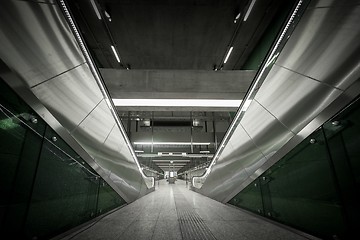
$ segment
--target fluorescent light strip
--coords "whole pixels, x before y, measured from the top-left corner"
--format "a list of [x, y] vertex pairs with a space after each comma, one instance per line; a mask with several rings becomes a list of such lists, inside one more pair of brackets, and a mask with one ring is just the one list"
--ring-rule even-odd
[[210, 142], [192, 142], [194, 143], [188, 142], [134, 142], [135, 145], [210, 145]]
[[168, 165], [173, 166], [184, 166], [188, 164], [186, 163], [160, 163], [156, 165], [159, 166], [170, 166]]
[[225, 59], [224, 62], [225, 64], [227, 62], [230, 55], [233, 49], [233, 48], [232, 46], [229, 50]]
[[95, 0], [90, 0], [93, 8], [99, 20], [101, 20], [102, 19], [99, 11], [95, 2]]
[[112, 50], [118, 62], [120, 63], [120, 60], [115, 48], [112, 44], [111, 46]]
[[235, 100], [213, 99], [112, 99], [115, 106], [132, 107], [189, 107], [231, 107], [238, 108], [240, 105], [242, 100]]
[[190, 162], [190, 160], [183, 160], [179, 159], [181, 160], [152, 160], [152, 162], [171, 162], [169, 161], [178, 162]]
[[200, 153], [209, 153], [211, 152], [207, 150], [204, 150], [200, 151]]
[[252, 0], [252, 1], [246, 13], [243, 21], [246, 21], [249, 16], [256, 1], [257, 0]]
[[238, 23], [237, 22], [241, 15], [240, 11], [235, 18], [234, 21], [234, 23]]

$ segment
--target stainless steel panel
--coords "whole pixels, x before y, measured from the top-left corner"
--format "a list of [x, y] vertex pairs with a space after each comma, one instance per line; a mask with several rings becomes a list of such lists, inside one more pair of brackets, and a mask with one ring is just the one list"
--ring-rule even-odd
[[282, 124], [267, 110], [256, 101], [252, 101], [252, 103], [240, 123], [252, 139], [259, 148], [266, 158], [269, 158], [285, 144], [294, 134]]
[[235, 187], [240, 183], [247, 180], [250, 176], [253, 173], [264, 163], [266, 159], [241, 126], [239, 126], [234, 133], [216, 163], [213, 167], [204, 184], [199, 192], [219, 201], [223, 201], [227, 196], [233, 192]]
[[102, 100], [102, 95], [96, 83], [93, 79], [91, 72], [86, 63], [80, 66], [60, 75], [33, 88], [32, 89], [35, 94], [58, 120], [66, 128], [70, 131], [76, 128], [79, 124], [96, 106]]
[[313, 78], [340, 89], [345, 89], [360, 76], [360, 30], [359, 26], [360, 18], [360, 6], [344, 6], [339, 5], [329, 8], [317, 8], [307, 10], [279, 57], [276, 63], [287, 68], [304, 75]]
[[[353, 10], [349, 7], [341, 7], [332, 9], [308, 9], [294, 33], [285, 47], [271, 73], [267, 76], [259, 90], [252, 89], [256, 95], [249, 108], [245, 111], [242, 119], [225, 147], [216, 164], [208, 170], [204, 177], [195, 179], [203, 186], [198, 191], [206, 195], [221, 201], [226, 202], [247, 186], [254, 179], [259, 176], [329, 118], [353, 99], [360, 93], [359, 85], [359, 34], [360, 28], [354, 29], [359, 21], [358, 9]], [[241, 140], [245, 135], [242, 126], [250, 139], [251, 144]], [[240, 160], [248, 164], [248, 168], [243, 166], [239, 160], [243, 156], [250, 161]], [[263, 154], [246, 157], [247, 152], [252, 153], [257, 151]], [[348, 30], [353, 32], [347, 34]], [[227, 176], [225, 179], [220, 176]], [[248, 149], [244, 146], [249, 145]]]
[[102, 100], [90, 113], [81, 123], [80, 125], [71, 132], [71, 135], [84, 147], [86, 151], [96, 159], [98, 152], [101, 148], [106, 139], [115, 125], [115, 121], [112, 116], [105, 101], [106, 100]]
[[84, 149], [70, 134], [68, 130], [63, 127], [60, 123], [48, 110], [18, 76], [9, 69], [0, 61], [1, 74], [1, 78], [5, 80], [17, 93], [20, 96], [25, 100], [27, 104], [32, 107], [39, 116], [56, 131], [67, 144], [98, 173], [104, 180], [108, 182], [111, 187], [127, 202], [133, 201], [131, 198], [131, 200], [120, 190], [118, 185], [113, 182], [110, 178], [109, 172], [99, 166], [89, 154]]
[[1, 45], [0, 52], [0, 56], [6, 64], [23, 78], [26, 79], [29, 86], [33, 86], [58, 75], [85, 62], [78, 46], [66, 22], [57, 6], [49, 4], [40, 4], [29, 1], [1, 1], [0, 14], [0, 41]]
[[[118, 127], [114, 125], [114, 127], [109, 135], [106, 139], [101, 149], [102, 152], [106, 152], [105, 154], [109, 155], [113, 159], [120, 159], [125, 162], [135, 163], [134, 159], [132, 158], [131, 154], [126, 145], [126, 143], [122, 137], [121, 133]], [[136, 168], [135, 166], [132, 168]]]
[[309, 8], [322, 8], [332, 6], [332, 7], [342, 5], [358, 5], [360, 4], [360, 0], [345, 0], [347, 1], [341, 0], [319, 0], [315, 1], [311, 1], [309, 5]]
[[253, 174], [245, 181], [239, 184], [234, 187], [234, 191], [225, 198], [223, 202], [227, 202], [230, 200], [238, 193], [242, 190], [255, 179], [258, 177], [268, 169], [275, 163], [283, 157], [292, 149], [322, 125], [326, 121], [340, 110], [351, 102], [355, 98], [360, 94], [360, 79], [354, 83], [334, 101], [317, 116], [308, 124], [295, 136], [290, 140], [278, 151], [268, 160]]
[[103, 169], [114, 182], [120, 190], [131, 202], [138, 198], [142, 188], [148, 189], [145, 183], [146, 180], [150, 189], [152, 184], [152, 179], [143, 178], [135, 161], [131, 154], [113, 117], [109, 111], [108, 105], [105, 100], [102, 100], [100, 104], [87, 116], [75, 130], [71, 133], [74, 137], [93, 158], [98, 165]]
[[274, 65], [270, 72], [266, 81], [264, 82], [255, 99], [282, 123], [293, 132], [297, 133], [304, 128], [306, 124], [319, 114], [321, 110], [325, 107], [340, 95], [341, 91], [321, 83], [278, 66]]
[[[106, 91], [102, 91], [104, 87], [95, 70], [90, 72], [88, 66], [84, 61], [83, 53], [79, 49], [76, 41], [69, 28], [61, 12], [56, 5], [40, 4], [34, 2], [9, 1], [1, 3], [0, 14], [0, 39], [3, 46], [0, 51], [0, 56], [21, 79], [22, 83], [14, 86], [19, 93], [34, 91], [24, 96], [31, 101], [31, 105], [78, 154], [87, 162], [128, 202], [135, 200], [142, 193], [150, 191], [151, 184], [147, 185], [152, 179], [144, 177], [136, 162], [131, 148], [126, 143], [126, 136], [122, 135], [112, 106], [108, 99]], [[116, 155], [114, 151], [104, 154], [102, 147], [111, 151], [114, 143], [104, 144], [112, 131], [123, 139], [117, 143], [122, 146], [118, 150], [117, 158], [112, 158]], [[121, 176], [117, 175], [125, 165], [129, 169], [136, 169], [135, 180], [128, 175], [130, 171]], [[119, 169], [112, 169], [108, 166], [110, 159], [113, 167]], [[17, 29], [12, 29], [7, 26], [2, 26], [7, 23]], [[72, 61], [80, 58], [81, 62]], [[91, 67], [91, 59], [87, 59]], [[37, 99], [32, 95], [36, 95]]]
[[125, 143], [122, 138], [120, 130], [115, 126], [109, 135], [106, 140], [101, 146], [95, 156], [95, 161], [104, 169], [108, 172], [110, 177], [120, 189], [131, 201], [136, 200], [139, 196], [139, 191], [143, 186], [146, 190], [146, 186], [138, 169]]

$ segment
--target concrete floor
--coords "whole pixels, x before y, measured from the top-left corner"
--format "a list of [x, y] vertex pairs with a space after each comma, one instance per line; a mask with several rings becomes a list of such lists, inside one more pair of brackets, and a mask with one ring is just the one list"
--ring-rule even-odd
[[148, 239], [169, 239], [173, 240], [204, 239], [217, 239], [219, 240], [242, 239], [246, 240], [251, 239], [274, 239], [278, 240], [283, 239], [309, 239], [304, 237], [247, 213], [239, 209], [220, 203], [195, 192], [189, 190], [184, 181], [177, 180], [175, 184], [169, 184], [163, 180], [156, 187], [156, 191], [149, 194], [126, 206], [106, 216], [95, 223], [91, 224], [68, 236], [62, 239], [72, 239], [76, 240], [85, 239], [129, 239], [133, 240]]

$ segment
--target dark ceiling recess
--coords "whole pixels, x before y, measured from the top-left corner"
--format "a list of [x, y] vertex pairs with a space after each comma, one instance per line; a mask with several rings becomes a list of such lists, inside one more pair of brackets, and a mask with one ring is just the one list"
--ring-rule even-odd
[[[257, 0], [253, 5], [252, 9], [246, 21], [243, 21], [248, 9], [253, 1], [230, 0], [214, 1], [150, 1], [146, 0], [134, 1], [94, 0], [103, 19], [99, 20], [89, 0], [68, 1], [72, 11], [89, 47], [92, 51], [95, 58], [101, 67], [126, 69], [130, 64], [132, 69], [142, 69], [213, 70], [222, 66], [222, 70], [242, 69], [242, 65], [253, 51], [265, 31], [273, 19], [284, 11], [284, 3], [289, 1], [282, 0], [264, 1]], [[111, 49], [112, 44], [117, 50], [122, 63], [118, 63]], [[222, 64], [230, 47], [234, 48], [226, 64]], [[240, 12], [240, 18], [234, 24], [234, 20]]]
[[[269, 49], [294, 2], [285, 0], [191, 0], [177, 1], [153, 0], [68, 0], [71, 12], [96, 63], [103, 73], [111, 73], [111, 84], [107, 85], [110, 93], [119, 93], [112, 98], [165, 98], [180, 99], [190, 95], [199, 98], [206, 95], [206, 99], [229, 99], [230, 92], [222, 92], [215, 86], [214, 81], [220, 82], [224, 87], [227, 83], [229, 74], [220, 74], [227, 71], [236, 74], [236, 79], [240, 79], [241, 73], [233, 72], [248, 69], [257, 70]], [[205, 108], [201, 109], [190, 106], [186, 110], [170, 106], [165, 111], [154, 108], [140, 111], [130, 107], [125, 110], [117, 109], [119, 115], [137, 154], [139, 160], [143, 165], [159, 171], [168, 171], [172, 155], [161, 155], [162, 152], [181, 154], [174, 160], [187, 160], [177, 166], [176, 171], [181, 172], [200, 165], [205, 167], [217, 149], [234, 115], [229, 109], [209, 110]], [[241, 81], [233, 86], [244, 89], [248, 86]], [[231, 88], [231, 92], [241, 92], [245, 94], [243, 90]], [[243, 97], [236, 95], [233, 99], [238, 100]], [[120, 94], [126, 90], [126, 97]], [[183, 86], [193, 86], [188, 89]], [[181, 75], [182, 80], [176, 78]], [[178, 71], [184, 71], [180, 75]]]
[[151, 125], [155, 127], [190, 127], [192, 126], [192, 122], [190, 121], [170, 121], [158, 120], [154, 120]]

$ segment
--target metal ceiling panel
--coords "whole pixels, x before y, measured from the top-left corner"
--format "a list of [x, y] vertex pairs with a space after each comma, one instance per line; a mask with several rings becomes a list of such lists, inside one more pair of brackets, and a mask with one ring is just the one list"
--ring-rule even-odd
[[95, 81], [88, 81], [93, 77], [86, 63], [79, 66], [53, 78], [50, 80], [31, 88], [34, 93], [54, 115], [62, 124], [66, 128], [70, 131], [74, 130], [87, 115], [99, 104], [103, 97]]
[[360, 40], [359, 24], [360, 20], [360, 6], [338, 5], [334, 7], [315, 8], [307, 10], [299, 24], [280, 55], [276, 63], [286, 68], [298, 73], [320, 81], [327, 84], [343, 90], [347, 88], [353, 81], [358, 79], [360, 75]]
[[[306, 124], [319, 114], [325, 104], [327, 104], [337, 98], [341, 93], [341, 91], [322, 83], [293, 72], [281, 67], [274, 65], [269, 73], [267, 81], [263, 83], [262, 87], [259, 91], [255, 98], [258, 102], [276, 117], [277, 119], [294, 133], [297, 133], [304, 128]], [[298, 115], [300, 113], [304, 116], [300, 122]]]
[[80, 50], [68, 27], [64, 18], [60, 17], [62, 14], [56, 5], [48, 4], [42, 4], [29, 1], [1, 1], [0, 14], [0, 37], [1, 47], [0, 52], [1, 58], [23, 78], [27, 79], [27, 83], [30, 87], [52, 78], [84, 63], [86, 59], [80, 54]]

